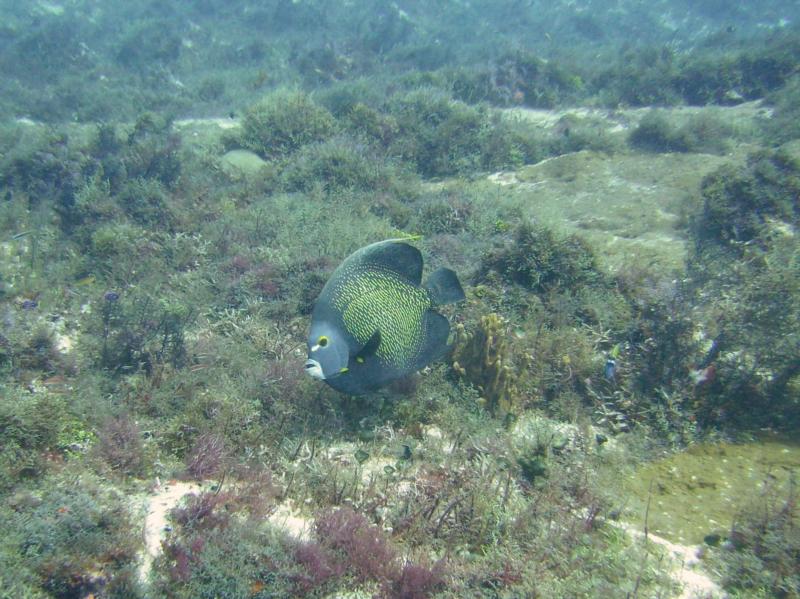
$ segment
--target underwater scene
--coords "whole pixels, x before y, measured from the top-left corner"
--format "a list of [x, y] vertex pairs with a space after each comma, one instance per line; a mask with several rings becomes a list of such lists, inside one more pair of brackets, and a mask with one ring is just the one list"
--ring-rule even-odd
[[323, 599], [800, 598], [800, 4], [794, 0], [550, 0], [182, 0], [0, 0], [0, 598], [113, 599]]

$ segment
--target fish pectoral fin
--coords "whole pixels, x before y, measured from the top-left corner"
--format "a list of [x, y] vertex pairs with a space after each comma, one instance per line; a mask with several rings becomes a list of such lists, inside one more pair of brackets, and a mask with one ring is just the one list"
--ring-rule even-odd
[[354, 360], [358, 363], [363, 363], [365, 359], [375, 354], [380, 344], [381, 338], [380, 331], [377, 329], [366, 343], [357, 353], [354, 357]]
[[332, 379], [336, 378], [350, 371], [348, 367], [342, 367], [342, 368], [335, 372], [327, 376], [324, 380], [329, 381]]

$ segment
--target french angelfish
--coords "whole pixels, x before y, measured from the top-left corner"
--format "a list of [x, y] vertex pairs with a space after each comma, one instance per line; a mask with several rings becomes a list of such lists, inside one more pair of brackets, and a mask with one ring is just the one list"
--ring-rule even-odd
[[308, 358], [304, 366], [307, 373], [345, 394], [356, 395], [367, 393], [422, 368], [446, 353], [450, 327], [447, 319], [435, 310], [435, 306], [462, 301], [465, 296], [456, 274], [448, 268], [438, 268], [422, 286], [423, 259], [418, 249], [399, 240], [387, 240], [366, 246], [353, 253], [339, 265], [325, 285], [314, 307], [308, 341]]

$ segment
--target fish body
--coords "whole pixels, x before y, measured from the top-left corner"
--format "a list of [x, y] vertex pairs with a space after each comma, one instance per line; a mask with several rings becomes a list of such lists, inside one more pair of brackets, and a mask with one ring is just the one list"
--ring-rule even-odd
[[435, 310], [435, 306], [463, 300], [464, 294], [455, 272], [441, 267], [422, 285], [423, 260], [418, 249], [399, 240], [388, 240], [369, 245], [354, 252], [333, 273], [323, 289], [314, 307], [308, 343], [308, 357], [305, 368], [312, 377], [322, 380], [338, 391], [351, 395], [365, 394], [422, 368], [443, 355], [448, 348], [449, 321]]

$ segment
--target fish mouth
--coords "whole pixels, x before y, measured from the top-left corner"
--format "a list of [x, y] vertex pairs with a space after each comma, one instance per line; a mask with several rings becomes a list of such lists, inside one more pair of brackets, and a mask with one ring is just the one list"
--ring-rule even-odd
[[313, 378], [319, 380], [323, 380], [326, 378], [319, 362], [313, 359], [308, 359], [305, 363], [305, 372]]

